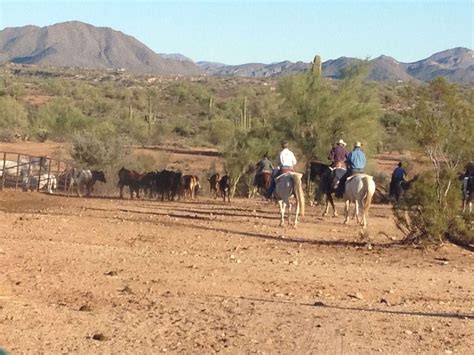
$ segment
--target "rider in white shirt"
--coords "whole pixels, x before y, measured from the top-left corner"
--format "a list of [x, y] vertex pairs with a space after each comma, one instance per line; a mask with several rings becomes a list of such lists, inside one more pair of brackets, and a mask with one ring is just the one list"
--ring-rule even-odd
[[289, 170], [293, 170], [293, 166], [296, 165], [297, 162], [293, 152], [288, 149], [288, 144], [289, 143], [285, 142], [282, 145], [283, 149], [280, 153], [279, 158], [279, 167], [280, 171], [286, 168]]
[[276, 186], [275, 178], [282, 174], [290, 171], [294, 171], [294, 165], [296, 165], [297, 161], [293, 152], [288, 149], [289, 144], [286, 140], [281, 144], [283, 149], [280, 153], [278, 159], [279, 165], [278, 163], [278, 168], [277, 172], [273, 174], [272, 182], [265, 196], [267, 198], [271, 198], [273, 194], [274, 190]]

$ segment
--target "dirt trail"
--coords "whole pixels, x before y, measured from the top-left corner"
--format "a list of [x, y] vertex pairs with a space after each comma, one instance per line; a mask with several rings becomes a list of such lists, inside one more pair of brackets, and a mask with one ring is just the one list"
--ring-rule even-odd
[[370, 248], [361, 238], [355, 225], [343, 226], [341, 218], [321, 218], [319, 207], [309, 208], [307, 215], [297, 230], [278, 227], [277, 206], [254, 200], [234, 200], [231, 205], [201, 197], [195, 201], [176, 202], [136, 201], [101, 198], [70, 198], [33, 193], [0, 191], [0, 345], [12, 353], [114, 353], [153, 354], [159, 352], [210, 353], [389, 353], [469, 353], [474, 346], [474, 309], [473, 254], [455, 246], [446, 245], [436, 250], [417, 250], [400, 246], [397, 241], [401, 237], [395, 227], [389, 206], [374, 206], [369, 221]]

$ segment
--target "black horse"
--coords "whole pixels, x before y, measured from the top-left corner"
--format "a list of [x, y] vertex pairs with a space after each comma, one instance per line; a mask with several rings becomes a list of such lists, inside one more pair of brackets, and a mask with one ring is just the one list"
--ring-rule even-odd
[[469, 206], [469, 213], [472, 213], [472, 205], [474, 201], [474, 177], [470, 176], [472, 177], [469, 177], [466, 185], [465, 188], [463, 186], [463, 204], [462, 208], [463, 214], [465, 211], [467, 206]]
[[404, 192], [405, 191], [409, 190], [413, 182], [414, 182], [418, 179], [418, 175], [416, 175], [410, 180], [403, 180], [398, 182], [394, 181], [393, 176], [390, 183], [390, 187], [389, 189], [390, 193], [390, 197], [394, 199], [396, 203], [399, 203], [401, 197]]
[[310, 180], [314, 182], [316, 181], [317, 177], [319, 177], [319, 192], [325, 196], [325, 206], [323, 216], [327, 216], [329, 208], [330, 203], [334, 211], [333, 215], [337, 217], [337, 211], [335, 207], [334, 202], [332, 195], [335, 191], [339, 182], [340, 178], [345, 174], [346, 170], [341, 168], [333, 168], [326, 164], [318, 162], [310, 162]]

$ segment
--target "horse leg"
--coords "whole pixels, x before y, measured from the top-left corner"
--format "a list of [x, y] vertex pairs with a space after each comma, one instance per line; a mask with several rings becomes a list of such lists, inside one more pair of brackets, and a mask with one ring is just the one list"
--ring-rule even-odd
[[291, 215], [292, 205], [289, 201], [288, 206], [288, 226], [292, 225], [291, 224]]
[[328, 214], [329, 206], [329, 199], [330, 198], [326, 197], [325, 202], [325, 208], [322, 216], [324, 217], [325, 216]]
[[[329, 193], [327, 198], [333, 209], [333, 217], [337, 217], [338, 216], [337, 212], [332, 195], [333, 194]], [[326, 213], [328, 212], [327, 210]]]
[[280, 212], [280, 217], [281, 217], [280, 221], [280, 225], [278, 226], [283, 226], [284, 224], [285, 205], [283, 201], [281, 200], [278, 201]]
[[356, 199], [354, 203], [355, 207], [354, 211], [353, 220], [354, 218], [356, 219], [356, 223], [359, 224], [359, 201]]
[[347, 224], [349, 217], [349, 208], [350, 202], [351, 201], [347, 200], [345, 202], [345, 208], [344, 210], [345, 218], [343, 223], [346, 224]]
[[361, 211], [362, 217], [357, 219], [359, 220], [360, 218], [360, 225], [365, 228], [367, 224], [366, 219], [365, 212], [365, 208], [363, 199], [361, 199], [358, 204], [360, 209], [360, 211], [358, 209], [358, 215]]

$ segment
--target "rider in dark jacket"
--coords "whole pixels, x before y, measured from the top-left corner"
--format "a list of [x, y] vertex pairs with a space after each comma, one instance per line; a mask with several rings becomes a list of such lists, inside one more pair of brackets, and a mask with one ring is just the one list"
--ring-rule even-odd
[[256, 164], [256, 171], [254, 179], [254, 185], [257, 185], [257, 181], [259, 176], [263, 173], [265, 172], [272, 173], [274, 168], [272, 162], [268, 159], [268, 155], [266, 153], [261, 160]]
[[394, 170], [392, 174], [390, 185], [390, 195], [395, 195], [395, 187], [400, 183], [405, 180], [405, 178], [407, 174], [405, 170], [402, 166], [402, 162], [399, 162], [397, 166]]

